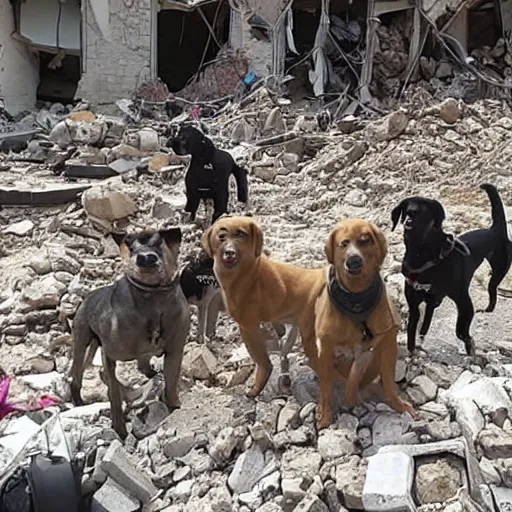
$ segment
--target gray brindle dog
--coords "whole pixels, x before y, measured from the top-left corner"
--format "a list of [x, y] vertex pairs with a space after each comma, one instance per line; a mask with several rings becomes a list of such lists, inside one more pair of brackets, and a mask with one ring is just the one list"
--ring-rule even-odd
[[111, 405], [112, 426], [122, 439], [128, 434], [122, 411], [123, 389], [116, 377], [116, 361], [138, 360], [138, 369], [150, 379], [155, 373], [150, 364], [150, 357], [164, 355], [165, 401], [170, 409], [179, 408], [178, 385], [184, 348], [190, 325], [189, 307], [176, 273], [178, 256], [182, 238], [180, 227], [157, 231], [144, 231], [137, 234], [113, 234], [114, 239], [119, 246], [125, 269], [124, 276], [112, 285], [99, 288], [88, 295], [77, 311], [73, 326], [73, 362], [71, 370], [71, 384], [72, 400], [75, 405], [82, 405], [81, 391], [84, 368], [91, 362], [98, 347], [102, 347], [104, 377]]

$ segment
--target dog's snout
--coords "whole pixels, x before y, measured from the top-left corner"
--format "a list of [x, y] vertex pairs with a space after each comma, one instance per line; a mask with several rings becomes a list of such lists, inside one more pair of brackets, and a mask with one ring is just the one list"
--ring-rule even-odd
[[358, 255], [351, 255], [347, 260], [347, 267], [353, 269], [351, 268], [355, 269], [360, 268], [363, 264], [363, 259]]
[[231, 248], [226, 248], [224, 251], [224, 256], [228, 258], [235, 258], [236, 256], [236, 251]]
[[346, 259], [346, 266], [349, 271], [356, 271], [360, 270], [363, 266], [363, 260], [361, 256], [357, 255], [352, 255]]
[[138, 254], [136, 260], [136, 262], [139, 267], [150, 268], [157, 266], [158, 261], [158, 257], [155, 254], [151, 253], [146, 253], [144, 254]]

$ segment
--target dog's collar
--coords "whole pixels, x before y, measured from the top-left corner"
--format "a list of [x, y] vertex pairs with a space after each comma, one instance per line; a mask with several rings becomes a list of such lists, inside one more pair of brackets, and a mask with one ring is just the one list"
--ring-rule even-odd
[[126, 278], [129, 284], [142, 291], [152, 293], [160, 293], [167, 292], [171, 291], [176, 288], [177, 282], [177, 277], [169, 284], [164, 286], [160, 285], [152, 286], [144, 284], [138, 281], [127, 275]]
[[368, 319], [379, 303], [383, 290], [383, 284], [379, 273], [376, 274], [374, 279], [370, 286], [365, 290], [361, 292], [352, 292], [346, 289], [341, 285], [336, 276], [335, 268], [331, 265], [328, 271], [328, 292], [331, 302], [339, 312], [361, 324], [363, 335], [363, 341], [370, 340], [374, 337], [367, 324]]
[[451, 254], [454, 250], [464, 256], [470, 256], [470, 249], [466, 244], [451, 234], [447, 234], [446, 237], [447, 246], [442, 248], [438, 256], [432, 260], [427, 261], [425, 264], [418, 268], [414, 269], [409, 268], [406, 277], [413, 282], [415, 281], [414, 276], [417, 276], [429, 269], [441, 263], [445, 258]]
[[214, 275], [197, 275], [196, 278], [199, 283], [204, 286], [210, 286], [215, 288], [219, 288], [220, 286], [218, 282], [218, 281]]

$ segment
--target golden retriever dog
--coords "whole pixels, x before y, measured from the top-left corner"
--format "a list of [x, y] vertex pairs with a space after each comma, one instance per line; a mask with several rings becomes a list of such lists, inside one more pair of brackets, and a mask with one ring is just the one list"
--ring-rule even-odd
[[305, 352], [313, 369], [316, 370], [316, 353], [314, 323], [315, 304], [324, 284], [324, 269], [306, 269], [274, 261], [262, 253], [263, 249], [263, 234], [261, 228], [250, 216], [220, 217], [203, 235], [202, 242], [204, 249], [214, 260], [214, 271], [221, 288], [227, 312], [238, 323], [243, 340], [256, 366], [256, 371], [254, 385], [247, 394], [252, 397], [257, 396], [264, 388], [271, 374], [272, 367], [268, 354], [264, 335], [260, 328], [261, 323], [286, 323], [298, 326]]
[[320, 384], [320, 406], [318, 422], [318, 428], [326, 428], [333, 422], [332, 401], [333, 384], [341, 377], [345, 382], [345, 405], [350, 408], [355, 406], [358, 400], [358, 392], [366, 387], [379, 375], [389, 405], [398, 412], [408, 411], [413, 414], [412, 406], [398, 398], [394, 377], [397, 358], [397, 333], [400, 323], [398, 315], [387, 293], [385, 285], [380, 275], [380, 268], [387, 254], [387, 244], [384, 234], [372, 223], [359, 219], [348, 219], [339, 224], [329, 235], [325, 248], [327, 259], [330, 265], [325, 271], [324, 281], [325, 285], [316, 304], [315, 328], [318, 353], [318, 373]]

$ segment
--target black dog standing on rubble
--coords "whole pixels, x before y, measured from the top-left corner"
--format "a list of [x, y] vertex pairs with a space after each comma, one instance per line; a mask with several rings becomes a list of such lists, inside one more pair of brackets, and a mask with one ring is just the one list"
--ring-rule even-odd
[[236, 164], [232, 156], [226, 151], [217, 149], [211, 140], [199, 130], [191, 125], [183, 125], [168, 144], [179, 155], [191, 155], [192, 159], [185, 178], [187, 201], [185, 211], [191, 213], [191, 220], [195, 220], [196, 213], [201, 199], [214, 199], [214, 211], [212, 223], [223, 214], [227, 213], [229, 194], [229, 178], [232, 173], [236, 180], [238, 201], [246, 203], [248, 199], [248, 190], [247, 171]]
[[407, 331], [408, 349], [412, 352], [415, 348], [416, 333], [420, 315], [419, 304], [426, 301], [425, 315], [420, 331], [421, 339], [428, 333], [434, 311], [447, 295], [455, 302], [458, 312], [456, 335], [465, 345], [467, 355], [474, 355], [475, 346], [469, 332], [474, 313], [473, 304], [469, 292], [469, 286], [475, 271], [486, 258], [492, 268], [492, 275], [488, 286], [489, 300], [486, 312], [493, 312], [497, 298], [497, 288], [509, 270], [512, 259], [512, 244], [508, 237], [506, 218], [502, 202], [497, 190], [493, 185], [485, 184], [480, 187], [485, 190], [491, 203], [492, 215], [492, 224], [490, 228], [469, 231], [456, 238], [444, 232], [442, 226], [445, 216], [444, 209], [438, 201], [417, 196], [404, 199], [392, 212], [393, 231], [400, 219], [404, 225], [404, 239], [406, 250], [402, 264], [402, 272], [406, 278], [405, 293], [409, 308]]
[[73, 336], [74, 340], [71, 390], [73, 403], [80, 406], [83, 402], [80, 394], [84, 369], [91, 362], [98, 347], [102, 347], [104, 374], [111, 405], [112, 426], [122, 439], [127, 433], [122, 411], [122, 387], [115, 375], [116, 361], [127, 361], [138, 359], [138, 369], [150, 379], [156, 374], [150, 365], [150, 357], [164, 354], [165, 402], [172, 409], [180, 406], [177, 388], [184, 348], [190, 325], [189, 307], [176, 274], [178, 254], [181, 242], [181, 231], [179, 227], [158, 231], [144, 231], [138, 234], [113, 234], [114, 239], [120, 247], [121, 257], [126, 267], [124, 276], [112, 285], [99, 288], [88, 295], [77, 311], [73, 326]]

